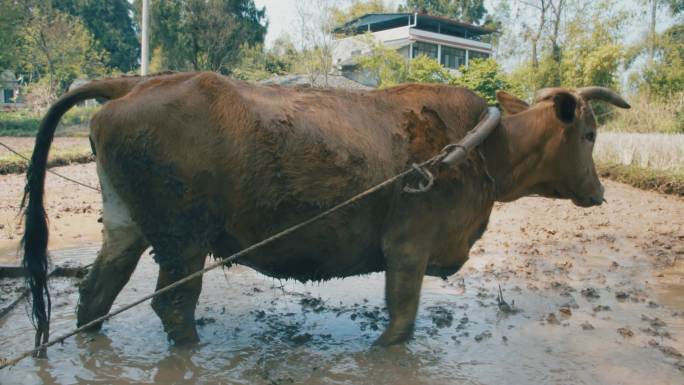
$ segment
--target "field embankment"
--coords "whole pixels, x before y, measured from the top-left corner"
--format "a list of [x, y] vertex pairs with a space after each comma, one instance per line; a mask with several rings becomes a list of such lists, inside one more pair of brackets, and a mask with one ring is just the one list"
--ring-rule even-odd
[[[4, 136], [19, 137], [35, 137], [44, 112], [25, 110], [18, 110], [16, 111], [0, 111], [0, 137]], [[64, 114], [57, 129], [56, 136], [87, 136], [89, 123], [92, 115], [100, 107], [75, 107]]]
[[594, 156], [599, 172], [602, 176], [640, 188], [676, 195], [684, 196], [684, 134], [642, 133], [602, 132], [598, 137], [594, 152]]
[[[87, 137], [59, 137], [54, 139], [53, 145], [50, 152], [48, 160], [48, 167], [52, 167], [80, 163], [86, 163], [94, 160]], [[24, 173], [29, 163], [23, 158], [11, 152], [2, 146], [0, 146], [0, 175]], [[0, 137], [0, 142], [8, 146], [16, 151], [26, 158], [30, 158], [32, 152], [35, 139], [32, 137]]]

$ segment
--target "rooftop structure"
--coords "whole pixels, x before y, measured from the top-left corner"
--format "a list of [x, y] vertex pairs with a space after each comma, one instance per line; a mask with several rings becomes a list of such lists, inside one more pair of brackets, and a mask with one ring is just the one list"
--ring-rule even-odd
[[[367, 54], [370, 50], [368, 42], [360, 36], [368, 33], [374, 40], [394, 48], [408, 60], [423, 55], [436, 59], [446, 68], [457, 70], [462, 65], [467, 66], [470, 60], [490, 57], [492, 50], [490, 39], [495, 30], [444, 17], [415, 13], [370, 13], [357, 18], [337, 27], [334, 31], [338, 36], [333, 49], [333, 64], [345, 74], [350, 73], [356, 65], [356, 56]], [[364, 79], [357, 79], [365, 83]]]

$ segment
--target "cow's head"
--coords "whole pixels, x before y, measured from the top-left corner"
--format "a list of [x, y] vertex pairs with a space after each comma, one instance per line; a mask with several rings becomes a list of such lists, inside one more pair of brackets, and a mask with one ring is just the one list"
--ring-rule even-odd
[[[592, 157], [592, 153], [596, 136], [596, 121], [588, 100], [601, 100], [622, 108], [630, 108], [629, 104], [613, 91], [602, 87], [586, 87], [577, 89], [555, 88], [542, 89], [538, 93], [534, 104], [530, 106], [523, 101], [505, 92], [497, 92], [497, 98], [506, 115], [510, 117], [517, 130], [533, 130], [536, 138], [545, 138], [540, 142], [535, 143], [529, 142], [530, 147], [539, 146], [528, 150], [535, 152], [534, 161], [534, 170], [523, 183], [525, 191], [519, 191], [520, 195], [533, 194], [555, 198], [571, 199], [574, 204], [584, 207], [599, 205], [603, 202], [604, 189], [599, 180]], [[528, 145], [526, 141], [521, 140], [522, 145]]]

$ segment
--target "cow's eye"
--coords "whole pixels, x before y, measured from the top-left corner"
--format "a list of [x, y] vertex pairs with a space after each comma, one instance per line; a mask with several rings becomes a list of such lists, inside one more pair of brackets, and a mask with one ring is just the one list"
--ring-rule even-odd
[[594, 132], [590, 132], [585, 135], [585, 139], [591, 142], [595, 142], [596, 136]]

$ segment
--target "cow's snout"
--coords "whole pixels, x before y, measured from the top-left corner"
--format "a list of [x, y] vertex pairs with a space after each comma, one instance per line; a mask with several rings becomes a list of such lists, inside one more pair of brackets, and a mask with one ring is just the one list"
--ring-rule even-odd
[[605, 200], [601, 197], [591, 197], [590, 199], [592, 206], [596, 206], [601, 205], [604, 201]]
[[572, 200], [574, 204], [581, 207], [585, 207], [600, 206], [605, 202], [604, 195], [605, 190], [603, 186], [599, 184], [598, 189], [592, 194], [584, 196], [580, 196], [576, 195]]

